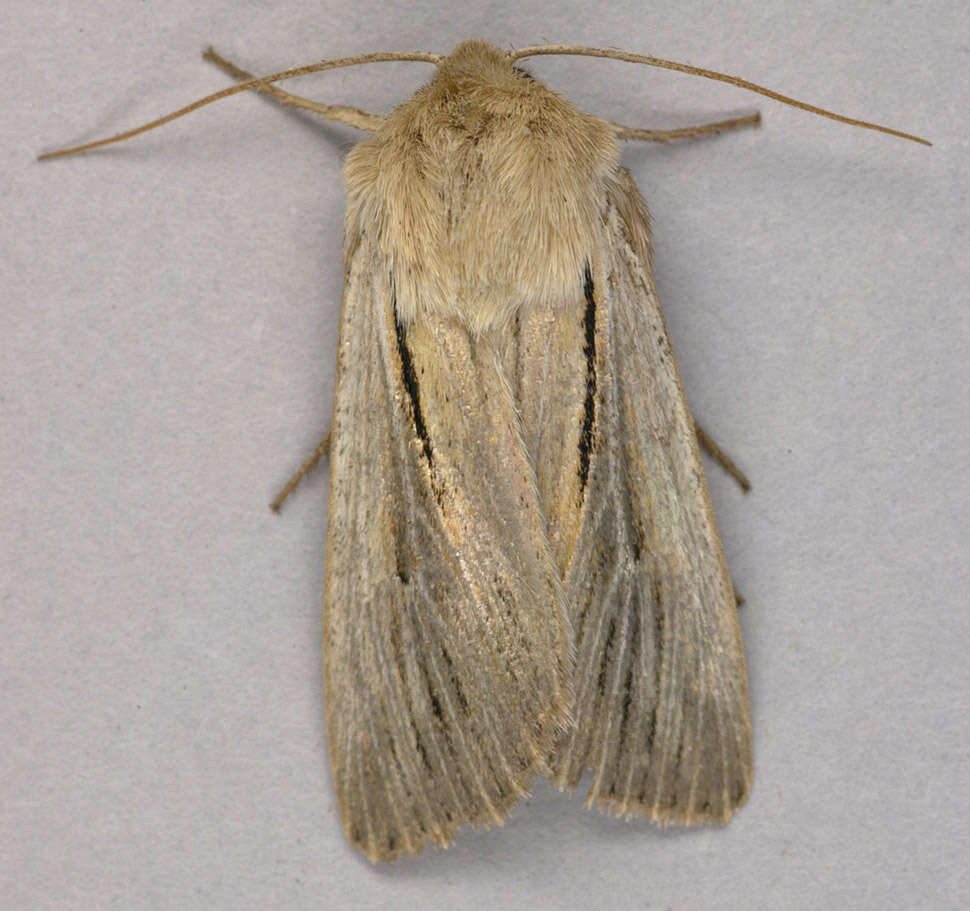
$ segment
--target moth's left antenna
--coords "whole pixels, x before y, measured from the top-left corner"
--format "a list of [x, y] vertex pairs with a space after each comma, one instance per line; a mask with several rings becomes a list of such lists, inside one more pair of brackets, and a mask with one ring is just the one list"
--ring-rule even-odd
[[201, 98], [186, 106], [153, 121], [114, 136], [38, 155], [38, 160], [48, 160], [80, 153], [111, 144], [120, 142], [161, 126], [214, 102], [238, 93], [260, 88], [271, 83], [325, 70], [375, 62], [398, 61], [416, 61], [436, 64], [440, 62], [440, 56], [428, 53], [414, 52], [377, 52], [358, 56], [323, 61], [251, 79]]

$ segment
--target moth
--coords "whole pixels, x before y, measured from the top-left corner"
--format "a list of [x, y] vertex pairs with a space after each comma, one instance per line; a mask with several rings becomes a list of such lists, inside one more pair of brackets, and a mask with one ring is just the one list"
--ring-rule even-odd
[[[675, 138], [624, 127], [580, 111], [518, 66], [518, 59], [543, 53], [584, 53], [657, 64], [656, 59], [589, 49], [542, 47], [506, 52], [481, 41], [468, 41], [446, 56], [377, 53], [254, 79], [210, 51], [207, 56], [243, 82], [113, 142], [236, 91], [252, 87], [371, 132], [346, 159], [345, 271], [332, 427], [324, 618], [326, 712], [334, 787], [346, 836], [373, 861], [419, 852], [428, 841], [447, 846], [461, 825], [500, 823], [538, 774], [568, 789], [590, 772], [589, 803], [616, 816], [645, 816], [661, 824], [724, 823], [743, 804], [752, 784], [752, 739], [747, 680], [735, 596], [716, 526], [695, 432], [653, 279], [648, 212], [629, 172], [619, 165], [618, 138]], [[437, 66], [429, 83], [387, 117], [307, 101], [270, 85], [270, 81], [318, 69], [386, 59], [424, 60]], [[660, 61], [662, 65], [727, 81], [847, 122], [905, 134], [831, 114], [731, 77]], [[730, 121], [687, 133], [741, 125]]]

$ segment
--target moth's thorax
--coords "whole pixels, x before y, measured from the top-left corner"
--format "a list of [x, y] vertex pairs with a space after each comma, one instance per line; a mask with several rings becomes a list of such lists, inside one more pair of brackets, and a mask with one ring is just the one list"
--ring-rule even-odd
[[504, 52], [483, 42], [470, 40], [442, 60], [432, 81], [391, 114], [384, 125], [351, 151], [344, 170], [348, 191], [347, 237], [351, 245], [364, 227], [377, 231], [379, 247], [391, 270], [400, 318], [408, 323], [428, 311], [460, 316], [476, 332], [501, 326], [523, 305], [574, 298], [597, 234], [606, 184], [615, 172], [619, 152], [608, 123], [582, 112], [513, 65]]

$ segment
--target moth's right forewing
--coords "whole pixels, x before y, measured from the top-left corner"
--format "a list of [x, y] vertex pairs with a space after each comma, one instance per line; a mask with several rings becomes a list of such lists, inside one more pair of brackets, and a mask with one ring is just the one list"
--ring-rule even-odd
[[499, 822], [545, 759], [568, 714], [571, 644], [560, 577], [549, 550], [535, 489], [535, 473], [522, 442], [518, 415], [495, 350], [486, 338], [474, 338], [457, 320], [427, 315], [406, 326], [396, 316], [390, 269], [369, 237], [352, 238], [342, 312], [331, 450], [331, 487], [324, 614], [325, 678], [329, 742], [336, 795], [348, 838], [374, 860], [418, 851], [428, 838], [447, 845], [459, 824]]
[[[554, 763], [556, 780], [574, 787], [585, 769], [594, 773], [589, 800], [617, 815], [645, 814], [659, 822], [686, 824], [726, 820], [745, 799], [751, 782], [751, 737], [746, 674], [734, 594], [716, 527], [690, 415], [650, 271], [647, 215], [631, 178], [622, 171], [607, 193], [601, 249], [592, 257], [593, 346], [587, 345], [575, 312], [568, 334], [588, 350], [590, 385], [571, 396], [593, 392], [593, 407], [582, 412], [591, 437], [572, 451], [572, 477], [581, 479], [581, 519], [574, 517], [576, 481], [566, 487], [571, 495], [542, 501], [551, 527], [577, 530], [559, 549], [576, 642], [574, 727], [561, 742]], [[549, 388], [568, 390], [568, 380], [551, 376]], [[541, 491], [546, 461], [537, 460]]]

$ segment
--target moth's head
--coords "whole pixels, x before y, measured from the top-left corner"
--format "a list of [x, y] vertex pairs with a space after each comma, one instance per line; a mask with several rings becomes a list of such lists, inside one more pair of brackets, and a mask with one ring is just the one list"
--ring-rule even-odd
[[509, 54], [497, 47], [479, 39], [471, 39], [462, 42], [449, 54], [441, 59], [438, 65], [440, 71], [456, 74], [464, 72], [476, 72], [483, 69], [508, 72], [513, 71], [513, 64]]
[[461, 43], [449, 54], [438, 62], [437, 80], [451, 82], [464, 90], [473, 85], [489, 85], [498, 86], [511, 90], [520, 89], [532, 81], [531, 75], [516, 65], [510, 53], [479, 39], [472, 39]]

